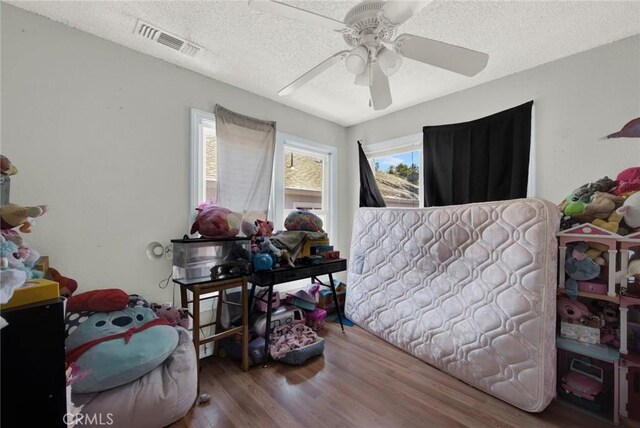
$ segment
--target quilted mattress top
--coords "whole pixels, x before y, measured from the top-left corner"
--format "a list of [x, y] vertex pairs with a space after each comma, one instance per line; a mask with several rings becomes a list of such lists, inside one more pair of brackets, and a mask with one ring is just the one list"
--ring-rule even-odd
[[559, 222], [558, 210], [552, 203], [539, 199], [517, 200], [421, 209], [377, 208], [360, 208], [355, 215], [351, 249], [345, 314], [363, 328], [434, 366], [486, 392], [527, 411], [542, 411], [555, 395], [555, 307], [557, 248], [555, 236]]

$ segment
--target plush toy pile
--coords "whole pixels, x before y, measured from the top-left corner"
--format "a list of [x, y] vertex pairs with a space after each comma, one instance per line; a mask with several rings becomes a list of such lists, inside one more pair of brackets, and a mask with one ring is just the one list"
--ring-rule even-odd
[[561, 225], [562, 230], [567, 229], [581, 223], [590, 223], [620, 235], [626, 235], [640, 229], [640, 167], [632, 167], [626, 169], [618, 174], [615, 180], [604, 177], [592, 183], [587, 183], [570, 193], [560, 206], [564, 216]]
[[[77, 288], [77, 282], [60, 274], [57, 270], [44, 265], [37, 266], [41, 256], [39, 252], [26, 243], [21, 233], [31, 233], [36, 218], [43, 216], [47, 211], [47, 205], [25, 206], [9, 202], [10, 194], [10, 182], [11, 176], [17, 174], [18, 170], [6, 156], [0, 155], [0, 182], [2, 201], [0, 208], [0, 269], [7, 272], [2, 277], [13, 278], [12, 282], [2, 282], [3, 294], [2, 303], [6, 303], [15, 289], [27, 285], [29, 280], [45, 277], [59, 283], [61, 296], [70, 297]], [[18, 275], [12, 274], [7, 271], [18, 271], [23, 273]], [[20, 282], [16, 280], [24, 277]], [[10, 283], [12, 288], [7, 288]]]
[[40, 258], [39, 252], [28, 246], [18, 231], [29, 234], [31, 226], [34, 224], [33, 219], [42, 215], [46, 212], [46, 206], [42, 205], [30, 207], [9, 203], [11, 176], [17, 174], [18, 170], [7, 157], [0, 155], [0, 193], [1, 197], [0, 216], [0, 270], [2, 274], [2, 280], [0, 284], [2, 290], [0, 303], [7, 303], [12, 296], [15, 289], [22, 287], [29, 280], [43, 277], [45, 273], [35, 268], [36, 263]]

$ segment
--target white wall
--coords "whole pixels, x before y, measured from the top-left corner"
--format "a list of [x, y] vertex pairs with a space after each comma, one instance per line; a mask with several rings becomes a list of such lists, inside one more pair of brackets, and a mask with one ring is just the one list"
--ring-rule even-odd
[[[40, 220], [25, 240], [42, 253], [50, 256], [51, 264], [67, 275], [77, 279], [82, 290], [110, 287], [120, 287], [159, 302], [171, 301], [171, 289], [160, 290], [157, 283], [170, 274], [170, 261], [149, 260], [144, 251], [150, 241], [167, 242], [188, 232], [189, 164], [189, 111], [191, 107], [211, 111], [216, 103], [244, 114], [277, 122], [278, 130], [321, 143], [338, 146], [339, 182], [346, 182], [344, 159], [345, 128], [337, 125], [44, 18], [1, 3], [1, 87], [2, 153], [10, 158], [20, 171], [12, 180], [11, 201], [26, 205], [49, 204], [50, 212]], [[343, 227], [351, 225], [340, 220], [338, 236], [344, 236]], [[346, 204], [346, 191], [338, 206]], [[339, 250], [349, 243], [338, 241]]]
[[[628, 120], [640, 116], [640, 36], [634, 36], [463, 91], [390, 114], [381, 118], [347, 128], [347, 143], [350, 165], [357, 165], [357, 140], [362, 139], [365, 143], [373, 143], [422, 132], [422, 126], [469, 121], [534, 100], [535, 118], [537, 181], [537, 196], [559, 203], [574, 188], [607, 175], [614, 176], [626, 167], [637, 166], [640, 159], [640, 139], [599, 140], [604, 136], [620, 129]], [[359, 185], [357, 168], [351, 172], [351, 217], [358, 204]]]

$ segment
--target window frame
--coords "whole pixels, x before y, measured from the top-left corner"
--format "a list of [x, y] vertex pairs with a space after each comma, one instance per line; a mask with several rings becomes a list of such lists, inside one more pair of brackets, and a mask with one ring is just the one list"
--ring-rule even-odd
[[189, 212], [189, 229], [195, 218], [196, 214], [195, 209], [198, 205], [206, 199], [206, 175], [204, 165], [205, 160], [204, 151], [204, 138], [203, 127], [211, 128], [215, 131], [215, 116], [213, 113], [200, 110], [195, 108], [190, 108], [190, 114], [191, 118], [190, 123], [190, 167]]
[[274, 166], [274, 173], [272, 190], [270, 216], [277, 228], [284, 223], [284, 155], [285, 149], [318, 156], [326, 156], [327, 160], [325, 164], [323, 190], [323, 198], [326, 195], [329, 206], [327, 211], [328, 225], [324, 228], [329, 230], [328, 234], [330, 242], [335, 242], [336, 237], [337, 195], [337, 148], [335, 147], [285, 133], [277, 132], [276, 139]]
[[411, 152], [419, 150], [421, 154], [419, 158], [419, 176], [418, 180], [419, 194], [419, 203], [418, 207], [424, 208], [424, 168], [423, 161], [424, 157], [423, 152], [423, 133], [417, 133], [369, 144], [363, 144], [362, 147], [373, 172], [375, 168], [374, 158], [378, 157]]

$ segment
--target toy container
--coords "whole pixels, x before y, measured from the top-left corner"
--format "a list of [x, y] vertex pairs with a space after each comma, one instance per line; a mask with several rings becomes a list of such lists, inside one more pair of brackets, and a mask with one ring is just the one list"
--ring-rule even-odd
[[307, 324], [312, 330], [317, 331], [324, 329], [324, 324], [327, 313], [324, 309], [317, 308], [312, 311], [307, 312]]
[[307, 292], [303, 290], [300, 290], [295, 293], [286, 295], [288, 301], [290, 297], [290, 303], [295, 306], [308, 311], [313, 311], [316, 307], [316, 302], [314, 297], [313, 297]]
[[171, 241], [173, 248], [173, 280], [204, 278], [223, 279], [248, 275], [250, 263], [250, 239], [245, 237], [231, 238], [200, 238], [190, 239], [185, 236], [185, 238]]
[[[268, 289], [266, 289], [261, 291], [257, 294], [255, 308], [258, 311], [262, 312], [266, 312], [268, 303], [267, 297]], [[279, 292], [273, 291], [271, 295], [272, 301], [272, 310], [273, 310], [279, 307], [281, 303]]]
[[600, 344], [600, 339], [601, 333], [600, 328], [589, 327], [589, 326], [561, 321], [561, 337], [575, 340], [586, 343], [595, 344]]
[[592, 281], [577, 281], [578, 285], [579, 291], [592, 293], [597, 294], [606, 295], [607, 293], [608, 287], [607, 283], [598, 282]]

